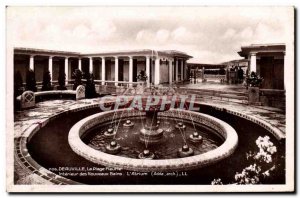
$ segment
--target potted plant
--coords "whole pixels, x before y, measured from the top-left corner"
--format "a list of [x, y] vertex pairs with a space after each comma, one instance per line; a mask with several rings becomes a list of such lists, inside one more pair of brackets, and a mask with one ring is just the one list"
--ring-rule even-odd
[[263, 81], [263, 78], [259, 77], [256, 73], [257, 72], [251, 72], [251, 74], [247, 76], [246, 81], [246, 85], [248, 90], [249, 100], [249, 104], [259, 105], [259, 88], [261, 85]]
[[31, 69], [29, 69], [26, 74], [26, 90], [29, 90], [35, 92], [37, 91], [35, 76], [35, 74], [33, 70]]
[[45, 71], [43, 77], [42, 87], [42, 91], [46, 91], [54, 89], [53, 88], [51, 85], [51, 78], [50, 73], [49, 71]]
[[23, 80], [20, 72], [18, 70], [14, 75], [14, 94], [16, 97], [22, 94], [23, 92]]
[[65, 87], [65, 82], [66, 76], [64, 72], [59, 72], [58, 81], [59, 86], [56, 88], [59, 90], [67, 90], [66, 85]]
[[76, 90], [77, 87], [82, 84], [82, 77], [83, 75], [81, 71], [82, 70], [76, 69], [73, 73], [72, 75], [75, 80], [74, 82], [73, 89], [74, 90]]
[[260, 76], [255, 73], [257, 72], [251, 72], [251, 74], [247, 76], [246, 81], [247, 87], [260, 87], [263, 81], [263, 78], [259, 77]]
[[136, 90], [136, 92], [139, 94], [143, 94], [144, 92], [144, 88], [146, 80], [147, 82], [148, 77], [145, 72], [144, 70], [141, 70], [137, 76], [137, 78], [136, 76], [138, 82], [142, 82], [141, 83], [137, 85]]
[[148, 77], [145, 72], [144, 70], [141, 70], [138, 75], [137, 77], [137, 81], [141, 82], [145, 82], [148, 78]]
[[94, 77], [92, 73], [86, 73], [86, 78], [85, 93], [85, 97], [88, 98], [93, 98], [97, 96], [94, 80]]
[[17, 100], [17, 97], [22, 94], [24, 89], [23, 88], [23, 80], [20, 72], [18, 70], [16, 73], [15, 71], [14, 78], [14, 108], [15, 106], [14, 110], [19, 110], [20, 106], [20, 104]]

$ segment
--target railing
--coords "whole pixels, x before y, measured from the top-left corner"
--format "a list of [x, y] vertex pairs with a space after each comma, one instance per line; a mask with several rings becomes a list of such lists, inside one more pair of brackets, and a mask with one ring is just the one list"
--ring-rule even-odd
[[[146, 82], [133, 82], [123, 81], [119, 81], [103, 80], [94, 80], [95, 84], [99, 84], [103, 85], [101, 84], [108, 85], [112, 85], [116, 86], [115, 85], [119, 86], [130, 87], [132, 86], [135, 87], [138, 85], [142, 85]], [[85, 81], [87, 80], [82, 80]]]
[[[103, 80], [94, 80], [95, 86], [96, 84], [96, 89], [97, 93], [104, 94], [121, 94], [124, 90], [125, 92], [126, 88], [132, 87], [134, 88], [138, 86], [136, 85], [142, 85], [146, 83], [144, 82], [133, 82], [123, 81]], [[74, 79], [70, 79], [72, 80], [65, 81], [69, 83], [65, 85], [67, 88], [68, 89], [72, 89], [72, 84], [73, 84], [75, 80]], [[41, 90], [43, 82], [35, 82], [39, 92]], [[58, 85], [58, 81], [56, 80], [52, 81], [51, 82], [54, 89]], [[26, 83], [23, 83], [23, 89], [25, 92]], [[82, 79], [82, 82], [86, 82], [86, 79]]]
[[206, 74], [205, 73], [204, 78], [209, 79], [226, 79], [226, 75], [218, 75], [210, 74]]

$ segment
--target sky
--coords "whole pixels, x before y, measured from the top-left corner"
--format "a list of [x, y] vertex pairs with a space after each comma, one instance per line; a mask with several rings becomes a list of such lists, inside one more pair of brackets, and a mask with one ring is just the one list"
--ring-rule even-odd
[[98, 52], [143, 49], [166, 50], [179, 50], [194, 57], [187, 62], [204, 63], [219, 63], [241, 58], [237, 53], [243, 45], [275, 43], [288, 43], [293, 37], [293, 17], [292, 8], [284, 7], [8, 7], [6, 15], [7, 25], [7, 45], [15, 47], [25, 47], [56, 50], [63, 50], [77, 52]]

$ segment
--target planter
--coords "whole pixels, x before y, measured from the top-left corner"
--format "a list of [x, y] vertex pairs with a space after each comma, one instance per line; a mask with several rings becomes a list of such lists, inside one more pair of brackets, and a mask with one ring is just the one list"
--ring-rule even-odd
[[249, 104], [252, 105], [260, 105], [259, 94], [259, 87], [250, 87], [248, 88]]

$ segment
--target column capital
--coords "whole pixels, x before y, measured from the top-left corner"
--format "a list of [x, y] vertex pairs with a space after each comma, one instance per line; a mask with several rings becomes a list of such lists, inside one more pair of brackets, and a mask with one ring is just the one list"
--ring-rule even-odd
[[133, 56], [128, 56], [129, 59], [133, 59]]
[[115, 60], [116, 59], [120, 58], [118, 56], [114, 56]]
[[257, 52], [250, 52], [250, 54], [249, 52], [250, 56], [256, 56]]

